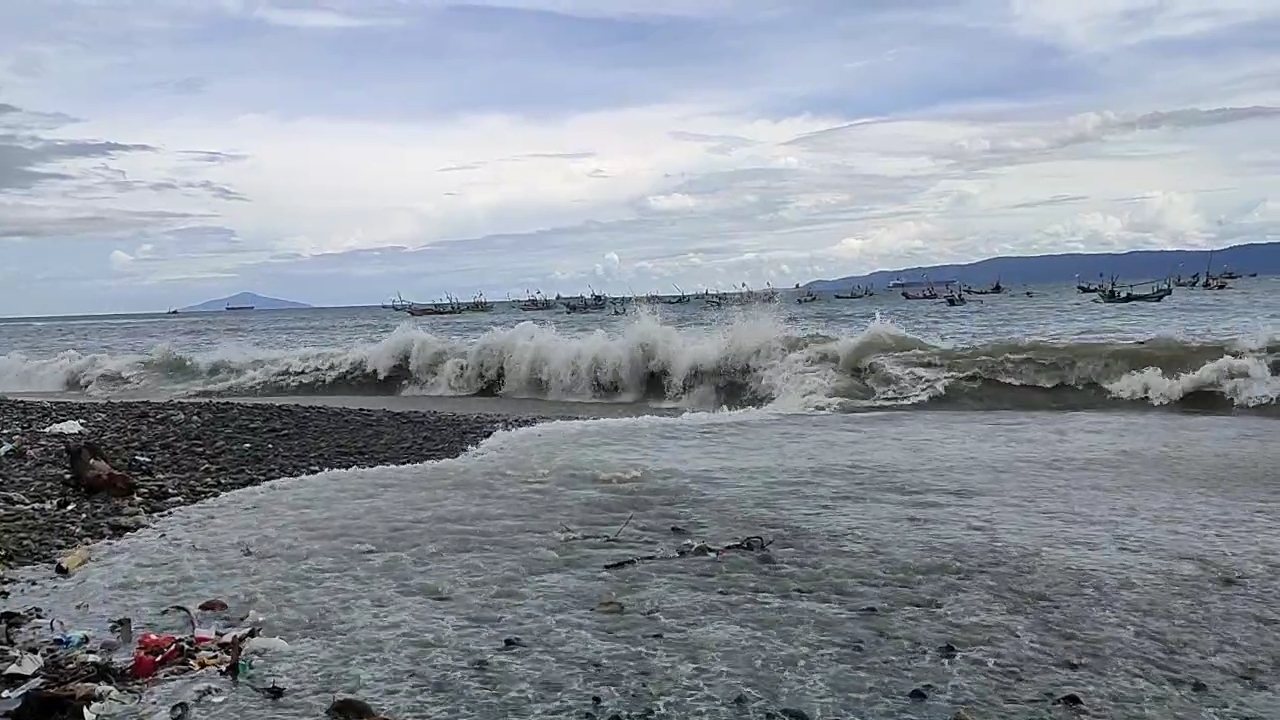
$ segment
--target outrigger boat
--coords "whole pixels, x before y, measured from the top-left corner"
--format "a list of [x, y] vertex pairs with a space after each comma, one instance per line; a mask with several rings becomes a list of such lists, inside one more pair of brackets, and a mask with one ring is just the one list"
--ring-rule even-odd
[[875, 294], [871, 285], [865, 286], [853, 285], [848, 294], [842, 294], [838, 293], [834, 294], [834, 299], [860, 299], [872, 296]]
[[[1076, 274], [1076, 288], [1079, 294], [1093, 294], [1102, 292], [1106, 289], [1107, 284], [1101, 281], [1095, 284], [1080, 281], [1080, 276]], [[1112, 278], [1112, 283], [1114, 283], [1115, 278]], [[1101, 279], [1101, 274], [1098, 275]]]
[[[1172, 286], [1168, 281], [1150, 281], [1143, 283], [1120, 285], [1113, 280], [1109, 286], [1097, 295], [1093, 302], [1108, 304], [1122, 304], [1136, 302], [1160, 302], [1173, 293]], [[1133, 292], [1133, 288], [1147, 286], [1153, 288], [1146, 292]], [[1122, 287], [1125, 291], [1121, 292]]]
[[553, 310], [558, 307], [559, 295], [555, 300], [545, 297], [540, 291], [532, 294], [524, 300], [519, 303], [518, 308], [522, 311], [528, 312], [533, 311], [544, 311]]
[[963, 292], [975, 295], [996, 295], [1005, 293], [1006, 289], [1001, 283], [1000, 279], [998, 278], [989, 288], [983, 289], [978, 289], [967, 286], [963, 287]]
[[563, 301], [566, 312], [570, 314], [576, 313], [593, 312], [601, 311], [607, 308], [609, 304], [609, 298], [605, 295], [597, 293], [592, 289], [590, 297], [582, 295]]
[[1188, 278], [1184, 279], [1181, 274], [1172, 280], [1172, 284], [1176, 287], [1191, 288], [1197, 287], [1200, 282], [1200, 273], [1196, 272]]
[[966, 299], [963, 292], [953, 292], [946, 295], [944, 299], [947, 305], [951, 307], [966, 305], [968, 301]]

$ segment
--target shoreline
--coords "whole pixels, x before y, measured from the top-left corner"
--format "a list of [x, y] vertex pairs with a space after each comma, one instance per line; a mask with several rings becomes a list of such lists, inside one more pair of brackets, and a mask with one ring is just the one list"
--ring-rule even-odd
[[[499, 431], [537, 424], [550, 416], [453, 413], [412, 409], [381, 409], [272, 402], [166, 401], [137, 400], [104, 402], [0, 397], [0, 447], [9, 442], [22, 449], [0, 456], [0, 587], [6, 583], [5, 569], [55, 563], [60, 556], [78, 546], [119, 537], [149, 525], [151, 516], [237, 490], [283, 478], [331, 470], [420, 463], [457, 457]], [[124, 498], [90, 494], [70, 485], [66, 443], [86, 440], [96, 443], [114, 468], [128, 473], [137, 481], [136, 493]], [[39, 430], [66, 420], [79, 420], [86, 430], [82, 435], [44, 434]]]
[[414, 412], [471, 416], [536, 419], [595, 419], [657, 415], [674, 416], [689, 412], [688, 408], [676, 406], [663, 407], [640, 402], [579, 401], [466, 395], [456, 396], [424, 395], [253, 395], [217, 397], [149, 397], [145, 396], [97, 397], [74, 391], [0, 393], [0, 401], [49, 402], [74, 404], [119, 403], [206, 403], [210, 402], [255, 405], [281, 405], [400, 412]]

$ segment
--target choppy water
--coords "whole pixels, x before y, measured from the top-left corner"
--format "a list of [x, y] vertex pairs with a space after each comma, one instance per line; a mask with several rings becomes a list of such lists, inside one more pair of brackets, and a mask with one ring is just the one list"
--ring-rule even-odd
[[[442, 463], [289, 479], [178, 511], [148, 530], [101, 549], [86, 570], [67, 581], [42, 581], [12, 603], [35, 602], [92, 629], [122, 613], [157, 626], [163, 606], [217, 596], [262, 613], [295, 650], [263, 661], [256, 679], [290, 687], [290, 696], [275, 706], [248, 692], [197, 707], [197, 717], [311, 718], [337, 693], [362, 695], [394, 718], [582, 717], [652, 710], [656, 717], [757, 717], [786, 706], [820, 718], [945, 718], [962, 706], [978, 719], [1072, 717], [1051, 699], [1078, 692], [1090, 717], [1235, 719], [1279, 717], [1280, 645], [1276, 398], [1280, 395], [1277, 284], [1263, 277], [1222, 293], [1180, 291], [1160, 305], [1102, 306], [1061, 288], [955, 308], [889, 298], [722, 313], [693, 304], [630, 317], [525, 315], [513, 311], [412, 321], [375, 309], [0, 321], [0, 392], [69, 392], [95, 397], [361, 395], [332, 401], [410, 405], [416, 397], [448, 395], [451, 403], [517, 402], [525, 413], [574, 407], [664, 409], [667, 415], [551, 424], [497, 436], [473, 454]], [[665, 561], [605, 572], [605, 562], [675, 549], [674, 524], [718, 545], [755, 533], [775, 540], [768, 554]], [[563, 542], [557, 528], [610, 534], [634, 513], [619, 542]], [[191, 689], [178, 684], [155, 693], [156, 710]], [[611, 594], [627, 607], [620, 617], [593, 611]], [[725, 407], [753, 409], [670, 417], [673, 410]], [[529, 647], [499, 651], [510, 636], [522, 637]], [[922, 703], [906, 699], [919, 686], [931, 697]]]
[[[47, 582], [14, 602], [35, 601], [82, 625], [125, 614], [156, 624], [162, 606], [217, 596], [264, 613], [295, 650], [260, 661], [255, 678], [290, 687], [290, 697], [276, 705], [243, 690], [222, 705], [200, 704], [196, 717], [317, 718], [333, 693], [357, 693], [394, 718], [583, 717], [597, 694], [609, 713], [653, 709], [658, 717], [762, 717], [766, 710], [792, 706], [819, 718], [946, 718], [963, 705], [976, 718], [1072, 717], [1049, 701], [1071, 691], [1083, 697], [1089, 718], [1270, 718], [1280, 716], [1279, 549], [1274, 420], [1172, 414], [937, 412], [811, 415], [747, 412], [557, 423], [500, 435], [464, 458], [424, 466], [332, 473], [275, 483], [181, 510], [150, 529], [105, 548], [85, 570], [67, 581]], [[671, 560], [604, 572], [605, 562], [676, 547], [673, 524], [717, 544], [755, 533], [774, 539], [768, 555]], [[555, 532], [561, 522], [583, 532], [612, 533], [634, 512], [618, 543], [564, 542]], [[610, 594], [627, 607], [621, 616], [593, 611]], [[181, 684], [157, 692], [158, 704], [183, 695]], [[528, 648], [498, 651], [508, 636], [521, 636]], [[928, 686], [927, 702], [908, 701], [909, 690]], [[741, 692], [751, 701], [746, 711], [730, 702]], [[946, 642], [959, 649], [954, 659], [938, 651]]]
[[519, 312], [506, 306], [490, 314], [414, 319], [374, 308], [93, 318], [0, 320], [0, 392], [74, 392], [100, 397], [316, 395], [495, 397], [567, 402], [636, 403], [702, 409], [761, 406], [839, 411], [936, 406], [976, 409], [1073, 409], [1118, 406], [1180, 406], [1203, 410], [1269, 410], [1280, 396], [1280, 286], [1272, 278], [1246, 279], [1227, 292], [1180, 290], [1161, 304], [1100, 305], [1066, 287], [986, 297], [956, 309], [934, 302], [907, 302], [887, 292], [867, 300], [780, 304], [746, 311], [708, 309], [700, 300], [625, 317]]

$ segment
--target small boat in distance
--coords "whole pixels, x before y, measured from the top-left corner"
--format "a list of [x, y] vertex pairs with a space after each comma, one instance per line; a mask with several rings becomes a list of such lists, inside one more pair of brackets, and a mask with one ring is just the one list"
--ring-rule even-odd
[[901, 296], [907, 300], [936, 300], [940, 297], [934, 288], [930, 287], [918, 293], [914, 293], [904, 290], [901, 292]]
[[850, 287], [850, 292], [847, 294], [834, 293], [834, 298], [839, 299], [861, 299], [875, 295], [872, 285], [863, 286], [855, 285]]
[[255, 305], [234, 305], [228, 304], [224, 306], [224, 310], [229, 311], [249, 311], [255, 309]]
[[[1171, 295], [1173, 291], [1171, 283], [1167, 280], [1120, 285], [1113, 280], [1109, 286], [1097, 294], [1094, 302], [1109, 304], [1122, 304], [1136, 302], [1160, 302]], [[1133, 288], [1149, 286], [1151, 289], [1144, 292], [1134, 292]], [[1122, 287], [1125, 292], [1120, 292]]]
[[966, 286], [962, 289], [964, 293], [976, 295], [996, 295], [1005, 293], [1006, 289], [1001, 283], [1000, 277], [988, 288], [980, 289]]
[[801, 304], [805, 304], [815, 302], [819, 300], [819, 296], [815, 294], [812, 290], [808, 290], [802, 295], [796, 298], [796, 303]]
[[175, 315], [179, 314], [179, 310], [178, 310], [174, 308], [171, 308], [166, 311], [166, 315]]

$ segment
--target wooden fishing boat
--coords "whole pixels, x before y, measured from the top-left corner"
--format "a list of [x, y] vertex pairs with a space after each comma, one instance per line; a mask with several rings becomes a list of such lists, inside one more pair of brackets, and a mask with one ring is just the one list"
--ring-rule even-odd
[[[1166, 281], [1161, 281], [1123, 285], [1118, 285], [1113, 281], [1110, 286], [1098, 294], [1094, 301], [1106, 304], [1123, 304], [1137, 302], [1160, 302], [1171, 295], [1173, 291], [1171, 284]], [[1152, 288], [1145, 292], [1134, 292], [1134, 288], [1146, 286]]]
[[981, 289], [964, 286], [963, 292], [974, 295], [996, 295], [1005, 293], [1006, 289], [1001, 283], [999, 277], [989, 288]]
[[855, 285], [850, 288], [849, 294], [842, 294], [838, 293], [834, 294], [834, 298], [843, 300], [860, 299], [872, 296], [875, 294], [872, 286], [861, 286]]
[[940, 297], [933, 288], [928, 288], [918, 293], [912, 293], [906, 290], [901, 291], [901, 296], [906, 300], [936, 300]]

